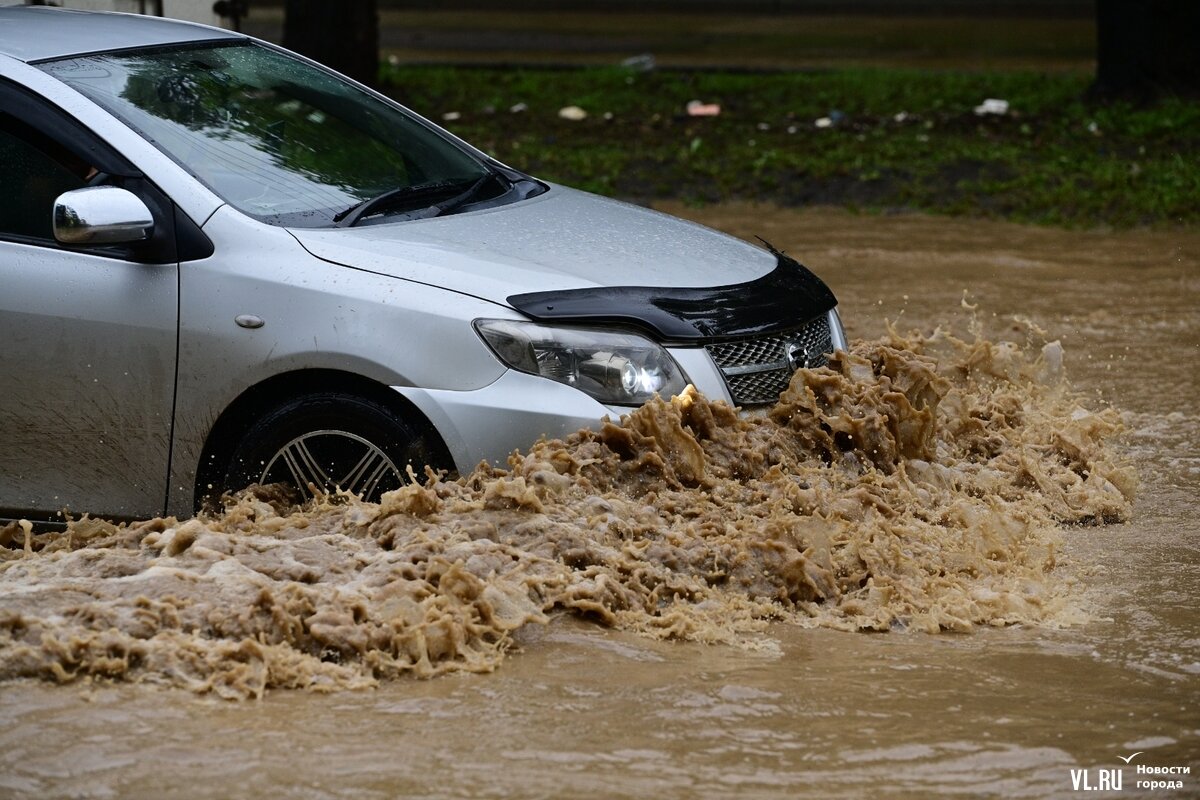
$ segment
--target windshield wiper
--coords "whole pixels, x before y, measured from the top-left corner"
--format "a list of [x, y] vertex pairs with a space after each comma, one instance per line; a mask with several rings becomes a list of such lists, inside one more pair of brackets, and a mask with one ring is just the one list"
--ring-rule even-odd
[[[391, 205], [428, 195], [442, 194], [458, 189], [463, 185], [463, 181], [438, 181], [395, 188], [360, 202], [336, 214], [333, 218], [336, 227], [352, 227], [364, 218], [370, 216]], [[438, 216], [453, 210], [469, 201], [490, 178], [494, 177], [494, 173], [489, 172], [470, 184], [467, 189], [438, 204], [433, 205], [420, 214], [420, 218]]]
[[427, 212], [420, 215], [424, 217], [435, 217], [450, 213], [473, 200], [483, 186], [491, 179], [496, 177], [495, 173], [489, 172], [474, 182], [464, 191], [447, 200], [430, 207]]
[[389, 190], [371, 198], [366, 199], [340, 212], [332, 218], [337, 227], [352, 227], [361, 219], [385, 207], [403, 199], [417, 197], [426, 194], [437, 193], [456, 188], [461, 184], [455, 182], [440, 181], [422, 184], [410, 185]]

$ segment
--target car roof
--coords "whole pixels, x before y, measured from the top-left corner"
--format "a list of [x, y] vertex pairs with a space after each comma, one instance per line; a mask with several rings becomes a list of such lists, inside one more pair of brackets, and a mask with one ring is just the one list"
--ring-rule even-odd
[[197, 24], [145, 15], [71, 10], [51, 6], [0, 6], [0, 53], [25, 62], [32, 62], [99, 52], [182, 43], [244, 38], [235, 33]]

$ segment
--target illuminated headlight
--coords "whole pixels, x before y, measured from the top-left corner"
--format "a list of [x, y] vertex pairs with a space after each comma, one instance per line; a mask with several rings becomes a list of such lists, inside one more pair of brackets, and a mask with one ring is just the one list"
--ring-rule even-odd
[[519, 371], [541, 376], [577, 388], [605, 404], [634, 406], [643, 404], [657, 393], [665, 398], [680, 393], [686, 386], [686, 379], [670, 355], [659, 345], [640, 335], [593, 329], [549, 327], [532, 323], [501, 320], [477, 320], [473, 323], [477, 331], [503, 363]]

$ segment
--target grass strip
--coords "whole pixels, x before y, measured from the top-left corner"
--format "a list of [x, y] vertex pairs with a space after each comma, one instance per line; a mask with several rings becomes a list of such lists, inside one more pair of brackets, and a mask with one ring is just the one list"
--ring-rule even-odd
[[[1152, 108], [1087, 106], [1081, 99], [1087, 76], [1025, 72], [955, 72], [879, 69], [755, 73], [720, 71], [634, 71], [626, 68], [532, 69], [388, 65], [383, 70], [384, 88], [402, 102], [511, 165], [556, 182], [640, 202], [674, 198], [699, 203], [757, 199], [785, 205], [831, 204], [872, 211], [915, 210], [943, 214], [981, 216], [1070, 227], [1192, 226], [1200, 220], [1200, 104], [1171, 100]], [[692, 99], [721, 105], [719, 117], [690, 117], [686, 106]], [[989, 97], [1008, 101], [1008, 113], [979, 115], [974, 109]], [[577, 105], [588, 113], [580, 122], [559, 118], [560, 108]]]

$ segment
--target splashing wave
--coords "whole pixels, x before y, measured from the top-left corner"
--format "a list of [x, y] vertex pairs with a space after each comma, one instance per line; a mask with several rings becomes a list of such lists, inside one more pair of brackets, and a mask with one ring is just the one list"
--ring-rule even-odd
[[519, 627], [565, 612], [657, 637], [761, 647], [769, 620], [853, 630], [966, 631], [977, 625], [1066, 624], [1085, 618], [1055, 557], [1065, 525], [1127, 519], [1137, 479], [1108, 443], [1121, 427], [1115, 410], [1090, 411], [1062, 377], [1062, 351], [1056, 342], [1037, 348], [936, 333], [902, 335], [892, 328], [881, 340], [857, 343], [823, 369], [798, 371], [775, 407], [747, 417], [691, 391], [668, 402], [655, 400], [620, 420], [512, 455], [506, 471], [484, 465], [460, 480], [429, 479], [385, 495], [378, 506], [342, 496], [297, 510], [268, 488], [234, 497], [224, 514], [185, 521], [158, 519], [121, 526], [84, 517], [63, 533], [34, 535], [17, 524], [0, 531], [0, 664], [0, 678], [37, 676], [63, 682], [94, 677], [162, 682], [229, 697], [259, 696], [271, 686], [328, 691], [364, 687], [404, 674], [430, 676], [453, 670], [489, 671], [499, 666]]

